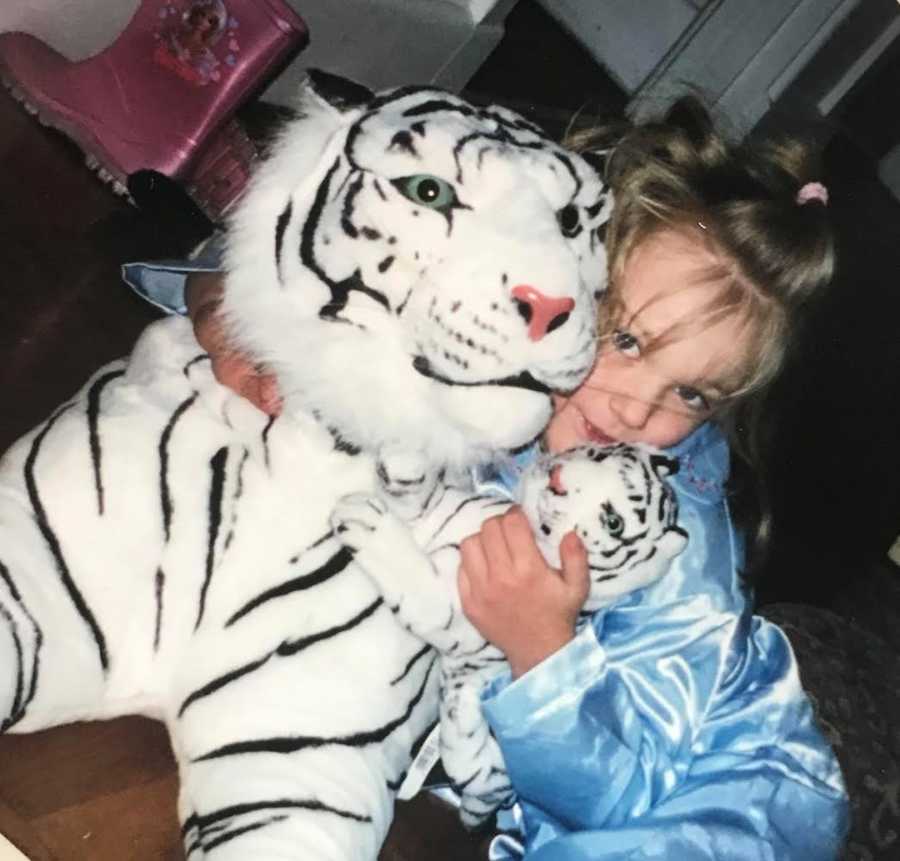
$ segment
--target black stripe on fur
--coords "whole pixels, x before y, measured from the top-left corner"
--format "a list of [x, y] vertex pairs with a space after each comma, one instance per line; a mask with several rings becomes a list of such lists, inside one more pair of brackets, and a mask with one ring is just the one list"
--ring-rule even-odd
[[176, 425], [185, 412], [193, 405], [197, 398], [196, 392], [178, 406], [161, 434], [158, 448], [160, 468], [160, 502], [166, 543], [169, 539], [171, 523], [173, 512], [168, 476], [169, 446], [172, 434]]
[[230, 626], [264, 603], [283, 597], [296, 591], [304, 590], [319, 585], [344, 570], [353, 558], [353, 552], [349, 548], [341, 547], [323, 565], [312, 571], [292, 579], [269, 589], [254, 598], [233, 614], [226, 623], [225, 628]]
[[313, 749], [333, 745], [360, 747], [381, 742], [409, 719], [424, 695], [431, 672], [437, 660], [434, 656], [424, 676], [422, 684], [402, 714], [396, 718], [380, 726], [343, 736], [326, 737], [320, 736], [286, 736], [242, 741], [224, 745], [194, 760], [196, 762], [206, 761], [231, 756], [255, 753], [277, 753], [286, 754], [305, 749]]
[[105, 637], [91, 610], [74, 581], [66, 563], [59, 540], [51, 526], [40, 498], [35, 477], [35, 466], [42, 445], [48, 433], [59, 418], [74, 405], [68, 404], [58, 409], [49, 419], [33, 441], [24, 468], [24, 476], [30, 503], [34, 512], [35, 520], [55, 560], [58, 572], [65, 588], [77, 611], [89, 629], [97, 649], [99, 661], [105, 673], [108, 669], [109, 663]]
[[157, 651], [160, 643], [163, 609], [163, 600], [165, 581], [165, 575], [162, 568], [158, 568], [155, 577], [154, 589], [156, 610], [154, 632], [154, 651]]
[[[34, 629], [35, 639], [34, 653], [32, 660], [31, 682], [27, 693], [22, 700], [18, 692], [16, 696], [17, 708], [14, 702], [14, 707], [7, 720], [0, 724], [0, 732], [4, 731], [16, 723], [24, 714], [27, 707], [34, 698], [37, 688], [40, 665], [40, 650], [43, 643], [43, 632], [33, 616], [26, 607], [7, 567], [0, 561], [0, 577], [6, 585], [12, 598], [23, 612]], [[21, 643], [16, 629], [13, 635], [16, 642], [16, 649], [20, 657], [19, 678], [17, 682], [17, 690], [21, 690], [24, 695], [24, 656], [21, 649]], [[14, 625], [14, 620], [9, 616], [10, 623]]]
[[117, 378], [125, 374], [124, 368], [116, 371], [111, 371], [97, 379], [90, 388], [88, 394], [87, 412], [89, 429], [89, 441], [98, 505], [98, 513], [103, 516], [104, 510], [104, 494], [101, 465], [102, 457], [99, 429], [100, 403], [102, 392], [106, 385]]
[[213, 680], [190, 694], [179, 709], [178, 716], [182, 716], [188, 707], [239, 679], [255, 671], [274, 657], [289, 657], [320, 641], [328, 639], [352, 629], [374, 613], [383, 602], [383, 599], [379, 598], [355, 616], [346, 622], [294, 641], [284, 641], [275, 649], [264, 656], [235, 669]]
[[195, 631], [200, 627], [205, 610], [206, 598], [216, 561], [216, 545], [222, 521], [222, 507], [226, 468], [228, 457], [228, 448], [223, 446], [210, 458], [211, 481], [208, 502], [208, 537], [204, 581], [201, 587], [197, 619], [195, 625]]
[[275, 251], [276, 267], [280, 277], [280, 264], [281, 260], [284, 235], [292, 214], [292, 201], [289, 200], [287, 205], [283, 211], [279, 214], [276, 225], [275, 236]]
[[408, 675], [411, 670], [420, 659], [431, 652], [432, 648], [430, 645], [426, 644], [410, 658], [402, 672], [389, 682], [392, 686], [403, 680]]
[[273, 415], [269, 417], [261, 435], [262, 443], [263, 447], [264, 461], [266, 469], [270, 470], [270, 454], [268, 438], [271, 430], [277, 417]]
[[0, 723], [0, 732], [5, 731], [17, 718], [21, 714], [24, 685], [24, 652], [15, 620], [10, 612], [0, 605], [0, 620], [5, 620], [13, 640], [16, 656], [17, 664], [15, 690], [12, 705], [9, 713]]

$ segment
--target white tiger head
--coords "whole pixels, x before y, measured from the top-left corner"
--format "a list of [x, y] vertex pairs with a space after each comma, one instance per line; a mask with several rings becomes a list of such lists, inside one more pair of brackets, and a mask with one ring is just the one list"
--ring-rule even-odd
[[575, 530], [587, 550], [592, 588], [583, 610], [592, 611], [629, 592], [652, 583], [667, 571], [671, 560], [683, 550], [687, 542], [687, 533], [677, 525], [677, 500], [665, 477], [677, 472], [678, 462], [658, 452], [625, 444], [607, 446], [584, 446], [556, 455], [544, 455], [527, 471], [520, 486], [522, 506], [532, 525], [541, 550], [552, 565], [559, 566], [559, 545], [565, 533]]
[[418, 87], [325, 100], [318, 92], [335, 81], [319, 73], [307, 89], [302, 118], [288, 127], [257, 174], [231, 225], [225, 307], [236, 342], [277, 373], [287, 409], [312, 411], [349, 441], [372, 450], [388, 442], [426, 451], [435, 461], [464, 464], [528, 442], [540, 433], [551, 413], [550, 390], [573, 390], [591, 368], [595, 347], [595, 296], [606, 287], [606, 255], [601, 238], [613, 203], [608, 189], [589, 164], [550, 141], [539, 129], [505, 108], [478, 107], [441, 90]]

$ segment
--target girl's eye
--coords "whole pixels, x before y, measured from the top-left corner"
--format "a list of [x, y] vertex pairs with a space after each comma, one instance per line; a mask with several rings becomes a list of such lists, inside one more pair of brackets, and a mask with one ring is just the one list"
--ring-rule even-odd
[[710, 406], [708, 399], [698, 390], [690, 386], [686, 386], [678, 385], [675, 390], [677, 395], [686, 406], [695, 411], [700, 412], [709, 410]]
[[614, 330], [612, 337], [612, 342], [616, 350], [632, 358], [638, 358], [640, 355], [640, 346], [636, 337], [629, 333], [621, 330]]
[[408, 177], [402, 177], [391, 181], [398, 191], [414, 203], [443, 212], [447, 211], [458, 204], [454, 186], [439, 177], [431, 175], [415, 175]]
[[617, 538], [621, 536], [624, 530], [624, 519], [614, 511], [607, 511], [603, 517], [604, 525], [608, 532], [613, 538]]
[[573, 204], [568, 204], [557, 212], [557, 219], [561, 230], [564, 236], [571, 238], [575, 236], [581, 231], [580, 214], [578, 207]]

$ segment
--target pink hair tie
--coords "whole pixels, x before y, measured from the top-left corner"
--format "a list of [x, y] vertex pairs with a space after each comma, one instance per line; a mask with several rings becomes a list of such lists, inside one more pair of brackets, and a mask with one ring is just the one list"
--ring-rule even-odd
[[810, 201], [815, 200], [827, 206], [829, 197], [827, 188], [821, 183], [817, 182], [808, 182], [799, 189], [796, 198], [796, 203], [801, 206]]

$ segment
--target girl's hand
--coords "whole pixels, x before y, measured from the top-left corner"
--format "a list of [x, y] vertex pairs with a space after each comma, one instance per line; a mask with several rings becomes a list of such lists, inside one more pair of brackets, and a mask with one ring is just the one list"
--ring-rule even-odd
[[490, 519], [484, 523], [479, 533], [464, 540], [461, 545], [461, 563], [458, 575], [458, 587], [464, 613], [481, 634], [506, 654], [514, 679], [523, 674], [573, 639], [578, 614], [587, 597], [590, 583], [586, 553], [580, 539], [572, 531], [564, 537], [560, 547], [562, 570], [554, 569], [547, 564], [536, 544], [528, 521], [521, 509], [516, 505], [504, 515]]
[[186, 303], [198, 342], [210, 355], [213, 373], [221, 383], [251, 401], [257, 408], [270, 415], [277, 416], [281, 410], [281, 401], [275, 376], [264, 373], [246, 357], [236, 352], [229, 342], [219, 315], [223, 286], [223, 276], [216, 272], [200, 272], [189, 275], [186, 281], [185, 293]]

